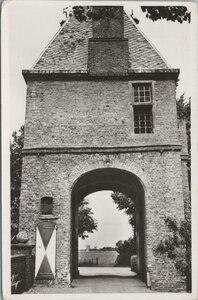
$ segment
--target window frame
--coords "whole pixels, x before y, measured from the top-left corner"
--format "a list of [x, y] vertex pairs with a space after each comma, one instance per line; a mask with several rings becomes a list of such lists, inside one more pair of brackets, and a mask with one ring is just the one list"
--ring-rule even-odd
[[[153, 116], [152, 107], [151, 105], [143, 106], [139, 106], [135, 105], [133, 110], [134, 116], [134, 134], [152, 134], [153, 132]], [[138, 126], [135, 126], [136, 121], [138, 124]], [[142, 122], [145, 125], [141, 125]], [[140, 132], [136, 132], [137, 129]], [[147, 124], [150, 123], [150, 125]], [[137, 116], [137, 121], [136, 119]]]
[[[133, 82], [132, 84], [133, 100], [133, 104], [136, 105], [146, 105], [151, 104], [153, 103], [152, 99], [153, 101], [152, 88], [152, 84], [149, 82]], [[148, 102], [145, 101], [145, 102], [138, 101], [138, 102], [135, 101], [134, 88], [134, 86], [138, 85], [136, 86], [141, 85], [143, 85], [141, 86], [148, 85], [150, 86], [150, 101]]]
[[[132, 130], [134, 135], [143, 135], [148, 134], [150, 135], [154, 133], [154, 127], [155, 129], [154, 123], [155, 125], [154, 118], [155, 120], [154, 107], [154, 82], [150, 80], [139, 80], [137, 81], [131, 81], [129, 82], [130, 86], [130, 94], [132, 110]], [[148, 132], [142, 133], [135, 133], [135, 122], [134, 117], [135, 107], [144, 108], [145, 106], [147, 107], [151, 107], [152, 121], [152, 129], [151, 133], [146, 133]], [[151, 101], [149, 102], [135, 102], [134, 95], [134, 86], [137, 85], [144, 85], [149, 84], [150, 86]]]

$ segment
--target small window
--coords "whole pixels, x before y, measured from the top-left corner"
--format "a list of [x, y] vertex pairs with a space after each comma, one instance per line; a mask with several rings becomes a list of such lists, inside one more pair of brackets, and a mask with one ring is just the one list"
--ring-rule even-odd
[[151, 89], [151, 84], [147, 83], [149, 84], [145, 83], [147, 84], [135, 84], [133, 85], [134, 97], [134, 102], [137, 103], [150, 103], [152, 102]]
[[45, 215], [49, 215], [52, 214], [53, 210], [53, 198], [51, 197], [42, 197], [41, 200], [41, 214]]
[[134, 108], [134, 132], [137, 133], [151, 133], [153, 132], [153, 128], [152, 111], [152, 106], [146, 106], [142, 107], [136, 106]]

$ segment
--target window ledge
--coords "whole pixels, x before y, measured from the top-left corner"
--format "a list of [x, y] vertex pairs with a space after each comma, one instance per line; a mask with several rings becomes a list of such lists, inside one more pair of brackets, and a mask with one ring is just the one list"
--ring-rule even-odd
[[40, 215], [39, 219], [46, 220], [50, 220], [48, 219], [52, 220], [55, 220], [59, 218], [59, 217], [52, 215]]
[[136, 133], [134, 132], [133, 131], [134, 135], [138, 135], [142, 136], [143, 135], [149, 135], [154, 134], [154, 132], [146, 133]]
[[133, 105], [136, 106], [150, 106], [148, 105], [153, 106], [153, 102], [133, 102]]

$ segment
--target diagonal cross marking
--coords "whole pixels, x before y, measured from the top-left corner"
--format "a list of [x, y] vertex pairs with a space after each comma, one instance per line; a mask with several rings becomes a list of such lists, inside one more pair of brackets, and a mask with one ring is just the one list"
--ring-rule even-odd
[[[55, 252], [56, 236], [56, 232], [55, 228], [50, 227], [48, 228], [53, 230], [49, 231], [44, 230], [44, 232], [40, 230], [39, 231], [39, 227], [37, 227], [37, 236], [36, 241], [37, 245], [36, 249], [37, 251], [36, 256], [36, 260], [35, 277], [36, 277], [43, 274], [43, 276], [47, 276], [47, 274], [50, 278], [48, 279], [54, 279], [49, 275], [53, 275], [54, 278], [55, 276]], [[43, 234], [47, 232], [49, 234], [45, 235], [44, 236], [44, 240], [43, 238]], [[46, 227], [43, 229], [47, 229]]]

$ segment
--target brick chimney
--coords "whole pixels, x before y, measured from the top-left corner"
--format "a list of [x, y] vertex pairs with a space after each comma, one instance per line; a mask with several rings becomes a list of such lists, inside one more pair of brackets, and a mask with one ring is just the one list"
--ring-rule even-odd
[[[119, 6], [112, 6], [113, 16], [106, 16], [97, 20], [92, 20], [92, 25], [93, 37], [89, 39], [89, 48], [88, 65], [89, 71], [91, 75], [126, 75], [129, 65], [129, 60], [128, 39], [124, 38], [124, 14], [123, 7]], [[99, 6], [93, 7], [93, 12], [97, 13], [100, 9], [105, 7]]]

